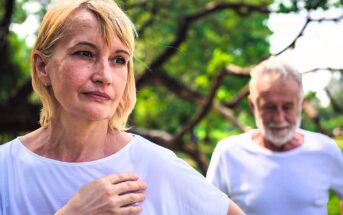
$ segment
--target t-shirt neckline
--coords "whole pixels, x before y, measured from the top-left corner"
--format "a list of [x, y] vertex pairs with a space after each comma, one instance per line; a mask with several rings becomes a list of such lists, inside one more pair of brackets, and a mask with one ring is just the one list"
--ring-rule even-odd
[[257, 152], [261, 154], [265, 154], [265, 155], [281, 157], [289, 156], [300, 153], [301, 152], [304, 150], [308, 142], [306, 132], [305, 132], [301, 129], [297, 129], [297, 132], [301, 133], [304, 137], [304, 143], [297, 147], [288, 151], [279, 152], [266, 149], [253, 142], [252, 137], [252, 136], [257, 130], [258, 129], [254, 129], [246, 133], [246, 138], [249, 140], [244, 142], [248, 143], [245, 145], [247, 149]]
[[16, 145], [18, 145], [19, 149], [21, 149], [27, 154], [33, 158], [41, 161], [46, 162], [53, 164], [63, 165], [72, 166], [83, 166], [94, 165], [96, 164], [105, 162], [111, 159], [115, 159], [130, 150], [130, 148], [135, 144], [133, 143], [137, 141], [137, 135], [133, 134], [130, 134], [134, 137], [127, 144], [118, 151], [110, 155], [103, 158], [98, 159], [90, 161], [78, 162], [70, 162], [62, 161], [42, 156], [35, 153], [29, 149], [21, 142], [20, 137], [17, 137], [15, 140]]

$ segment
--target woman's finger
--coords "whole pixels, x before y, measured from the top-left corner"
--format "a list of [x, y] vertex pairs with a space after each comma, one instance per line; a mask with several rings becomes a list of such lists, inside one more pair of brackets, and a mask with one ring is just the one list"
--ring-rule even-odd
[[138, 192], [134, 193], [128, 193], [118, 196], [116, 202], [117, 200], [118, 205], [120, 205], [120, 207], [127, 207], [134, 206], [138, 206], [140, 202], [144, 201], [145, 197], [145, 194], [142, 192]]
[[141, 191], [145, 190], [147, 187], [146, 183], [142, 181], [126, 181], [124, 182], [118, 183], [113, 185], [114, 192], [120, 195], [122, 195], [126, 193], [129, 193]]
[[135, 181], [139, 179], [138, 175], [137, 175], [134, 173], [115, 173], [104, 177], [103, 179], [108, 180], [110, 183], [115, 184], [120, 183], [126, 181]]
[[136, 215], [140, 213], [143, 209], [140, 205], [131, 205], [133, 206], [123, 207], [118, 209], [118, 214], [127, 215]]

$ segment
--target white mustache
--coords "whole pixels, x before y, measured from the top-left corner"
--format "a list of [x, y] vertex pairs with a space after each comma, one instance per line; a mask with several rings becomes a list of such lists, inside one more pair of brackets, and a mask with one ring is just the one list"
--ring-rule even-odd
[[271, 123], [267, 126], [270, 128], [280, 128], [289, 127], [290, 125], [290, 124], [286, 122], [282, 122], [280, 123]]

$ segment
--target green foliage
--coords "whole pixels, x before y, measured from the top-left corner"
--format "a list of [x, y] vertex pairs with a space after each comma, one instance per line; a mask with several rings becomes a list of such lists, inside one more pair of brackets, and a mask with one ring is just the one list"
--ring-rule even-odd
[[343, 138], [341, 135], [340, 137], [336, 137], [335, 140], [335, 141], [337, 144], [341, 149], [343, 152]]
[[5, 12], [5, 4], [4, 6], [5, 2], [6, 1], [0, 1], [0, 17], [3, 17]]
[[341, 215], [340, 210], [340, 201], [336, 194], [334, 192], [330, 192], [330, 196], [329, 201], [327, 205], [328, 209], [328, 215]]
[[339, 0], [291, 0], [287, 1], [279, 0], [280, 1], [276, 1], [278, 6], [278, 12], [285, 13], [296, 12], [300, 10], [313, 10], [319, 8], [320, 8], [325, 10], [331, 7], [339, 7], [343, 5], [343, 2]]
[[2, 76], [0, 80], [0, 100], [3, 100], [9, 96], [14, 91], [25, 81], [29, 78], [29, 61], [28, 57], [29, 52], [24, 42], [18, 38], [16, 34], [10, 33], [8, 39], [9, 43], [7, 47], [2, 51], [5, 52], [4, 57], [9, 59], [5, 62], [0, 65]]
[[314, 99], [316, 99], [316, 93], [312, 91], [310, 93], [309, 91], [305, 97], [306, 100], [310, 101]]
[[[0, 100], [5, 100], [19, 88], [24, 82], [28, 80], [30, 72], [29, 58], [30, 56], [30, 49], [25, 42], [25, 38], [21, 38], [14, 32], [10, 31], [7, 37], [7, 45], [4, 50], [1, 50], [4, 54], [1, 60], [3, 61], [0, 67], [2, 73], [0, 81]], [[24, 22], [28, 16], [29, 13], [24, 9], [26, 4], [29, 2], [33, 2], [35, 1], [19, 0], [15, 2], [15, 6], [11, 20], [12, 24], [15, 23], [19, 24]], [[4, 14], [4, 1], [0, 1], [0, 21]]]
[[[221, 69], [232, 63], [243, 67], [255, 64], [269, 55], [269, 44], [267, 39], [271, 33], [266, 24], [269, 15], [255, 12], [242, 15], [231, 9], [224, 9], [190, 23], [185, 40], [176, 50], [176, 54], [169, 59], [159, 71], [149, 71], [153, 73], [164, 72], [191, 90], [196, 91], [206, 98], [213, 80]], [[168, 46], [175, 39], [180, 19], [185, 15], [194, 13], [206, 7], [210, 1], [206, 0], [181, 1], [169, 0], [156, 0], [146, 1], [145, 7], [128, 7], [138, 2], [134, 0], [122, 0], [118, 2], [124, 7], [136, 26], [140, 34], [136, 44], [135, 57], [135, 73], [138, 78], [148, 67]], [[137, 92], [137, 103], [134, 113], [134, 122], [136, 127], [163, 130], [173, 134], [193, 117], [199, 106], [181, 98], [160, 84], [154, 82], [154, 84], [149, 84]], [[24, 82], [29, 76], [29, 49], [23, 40], [12, 32], [8, 38], [9, 46], [8, 54], [12, 70], [2, 70], [0, 82], [0, 99], [4, 100]], [[209, 161], [214, 147], [219, 140], [241, 132], [221, 115], [212, 110], [194, 129], [191, 134], [187, 134], [184, 139], [189, 140], [191, 139], [198, 144], [200, 151], [204, 153]], [[216, 101], [225, 103], [233, 99], [248, 82], [249, 77], [240, 77], [228, 74], [223, 80], [216, 95]], [[286, 13], [318, 7], [325, 9], [330, 5], [341, 6], [343, 2], [335, 1], [320, 1], [316, 0], [304, 1], [289, 0], [276, 3], [279, 7], [278, 11]], [[254, 127], [254, 121], [246, 98], [236, 108], [232, 109], [232, 113], [243, 126]], [[342, 125], [343, 116], [334, 114], [332, 107], [319, 109], [319, 115], [324, 127], [329, 130]], [[21, 23], [31, 14], [41, 17], [45, 9], [44, 5], [39, 11], [28, 13], [23, 5], [34, 0], [21, 0], [16, 3], [16, 8], [12, 22]], [[305, 129], [316, 130], [315, 126], [311, 120], [304, 115], [302, 124]], [[261, 5], [261, 0], [225, 1], [221, 1]], [[196, 163], [186, 154], [178, 152], [177, 153], [195, 167]], [[5, 142], [18, 134], [6, 134], [0, 137], [0, 142]], [[329, 206], [330, 210], [335, 211], [335, 196], [331, 195]], [[306, 98], [312, 102], [316, 102], [316, 93], [309, 93]], [[3, 1], [0, 1], [0, 18], [4, 12]], [[29, 100], [37, 102], [37, 95], [32, 95]], [[271, 4], [272, 0], [266, 0], [263, 4]], [[340, 138], [337, 142], [342, 147], [343, 142]], [[343, 99], [336, 96], [339, 102]], [[5, 71], [15, 71], [9, 74]]]
[[12, 20], [13, 23], [22, 23], [26, 20], [27, 16], [27, 12], [23, 9], [24, 7], [24, 5], [27, 1], [20, 0], [16, 2], [15, 8]]
[[[192, 90], [198, 91], [205, 97], [211, 86], [213, 78], [224, 67], [232, 63], [244, 66], [250, 65], [258, 62], [269, 53], [269, 45], [266, 39], [271, 32], [266, 25], [267, 15], [252, 13], [243, 18], [233, 10], [222, 10], [205, 17], [191, 24], [185, 42], [178, 48], [177, 52], [164, 66], [163, 70]], [[138, 92], [138, 101], [135, 111], [136, 124], [140, 127], [157, 128], [174, 132], [183, 124], [192, 117], [198, 107], [191, 103], [181, 100], [168, 92], [160, 86], [151, 86]], [[160, 12], [154, 16], [154, 22], [152, 26], [146, 29], [137, 42], [136, 56], [141, 63], [136, 63], [136, 72], [138, 76], [155, 57], [160, 54], [175, 37], [178, 21], [184, 15], [195, 12], [205, 7], [208, 2], [199, 0], [191, 3], [187, 1], [165, 1], [160, 8]], [[195, 128], [195, 132], [199, 137], [199, 142], [210, 140], [213, 146], [217, 139], [211, 136], [217, 133], [224, 133], [228, 135], [227, 131], [236, 129], [223, 119], [220, 115], [212, 113], [201, 123]], [[247, 83], [248, 78], [229, 76], [224, 79], [216, 98], [225, 103], [235, 97], [240, 89]], [[139, 30], [143, 23], [151, 18], [151, 14], [147, 14], [147, 11], [139, 8], [127, 11]], [[249, 121], [247, 111], [251, 112], [245, 100], [237, 111], [237, 116], [242, 115], [242, 119]], [[257, 1], [245, 1], [254, 3]], [[205, 125], [211, 122], [211, 126]]]
[[136, 124], [143, 128], [148, 128], [164, 130], [173, 134], [181, 124], [186, 122], [191, 117], [195, 110], [195, 107], [185, 102], [180, 100], [172, 94], [168, 94], [165, 89], [156, 87], [149, 87], [142, 90], [138, 92], [137, 96], [139, 97], [140, 102], [137, 103], [135, 110], [135, 118]]
[[16, 63], [19, 67], [18, 72], [19, 81], [27, 80], [30, 76], [30, 63], [29, 65], [30, 57], [30, 49], [26, 46], [25, 41], [19, 38], [16, 34], [12, 33], [11, 33], [8, 38], [10, 46], [10, 51], [12, 58], [12, 63]]

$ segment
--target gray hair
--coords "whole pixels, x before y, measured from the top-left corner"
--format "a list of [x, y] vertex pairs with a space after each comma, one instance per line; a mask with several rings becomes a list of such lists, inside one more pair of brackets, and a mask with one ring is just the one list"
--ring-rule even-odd
[[299, 85], [300, 90], [299, 93], [299, 101], [303, 101], [302, 100], [304, 96], [302, 81], [302, 75], [300, 72], [290, 65], [274, 57], [270, 57], [257, 65], [253, 68], [250, 74], [251, 78], [249, 83], [249, 87], [250, 91], [255, 87], [257, 82], [259, 78], [260, 77], [264, 75], [272, 75], [276, 77], [278, 79], [286, 79], [290, 78], [297, 82]]

